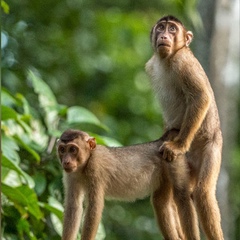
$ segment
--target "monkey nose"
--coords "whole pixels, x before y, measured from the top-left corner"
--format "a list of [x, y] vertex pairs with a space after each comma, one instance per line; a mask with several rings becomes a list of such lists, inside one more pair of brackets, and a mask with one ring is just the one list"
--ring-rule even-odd
[[64, 162], [64, 166], [68, 166], [70, 163], [71, 162]]

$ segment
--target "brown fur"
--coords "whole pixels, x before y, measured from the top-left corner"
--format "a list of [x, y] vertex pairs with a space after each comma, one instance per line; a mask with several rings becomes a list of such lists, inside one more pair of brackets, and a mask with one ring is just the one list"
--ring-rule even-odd
[[[162, 107], [166, 131], [174, 128], [179, 130], [179, 134], [171, 141], [166, 141], [161, 145], [159, 150], [163, 153], [163, 158], [169, 161], [174, 161], [179, 154], [186, 154], [187, 160], [191, 170], [190, 174], [191, 178], [192, 194], [201, 224], [208, 239], [215, 240], [219, 240], [223, 239], [223, 235], [220, 222], [220, 213], [215, 195], [216, 185], [220, 169], [222, 145], [222, 137], [220, 127], [218, 112], [215, 101], [213, 92], [208, 79], [202, 67], [191, 51], [188, 46], [192, 39], [193, 35], [179, 22], [167, 17], [160, 21], [152, 28], [151, 37], [154, 54], [150, 60], [146, 63], [146, 70], [150, 77], [153, 85]], [[177, 29], [170, 29], [171, 25], [175, 25]], [[195, 238], [200, 239], [196, 231]], [[194, 230], [188, 229], [187, 233]]]
[[[190, 195], [189, 189], [188, 168], [186, 160], [184, 156], [179, 156], [176, 162], [169, 163], [161, 159], [158, 149], [164, 140], [170, 140], [174, 138], [178, 132], [174, 130], [167, 132], [162, 139], [142, 144], [124, 147], [107, 147], [95, 144], [95, 139], [84, 132], [75, 130], [67, 130], [62, 135], [57, 144], [57, 149], [61, 164], [64, 170], [65, 200], [65, 205], [63, 231], [62, 240], [72, 240], [76, 239], [82, 216], [83, 210], [83, 201], [87, 202], [87, 207], [81, 237], [82, 240], [94, 240], [101, 217], [104, 206], [104, 198], [115, 199], [125, 201], [132, 201], [151, 195], [152, 202], [157, 220], [162, 233], [166, 239], [184, 239], [185, 226], [192, 226], [191, 220], [195, 221], [196, 215]], [[188, 220], [184, 222], [184, 227], [181, 224], [182, 219], [186, 220], [186, 215]]]

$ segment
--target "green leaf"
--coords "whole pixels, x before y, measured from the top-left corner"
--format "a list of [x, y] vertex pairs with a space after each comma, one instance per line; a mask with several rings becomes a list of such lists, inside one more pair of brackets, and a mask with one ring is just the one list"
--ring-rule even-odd
[[18, 102], [13, 94], [11, 94], [9, 90], [8, 90], [3, 87], [1, 89], [1, 105], [10, 106], [18, 105]]
[[77, 106], [73, 106], [68, 109], [67, 116], [67, 122], [70, 124], [83, 123], [87, 123], [95, 125], [102, 128], [106, 129], [106, 128], [93, 113], [86, 109], [82, 107]]
[[49, 86], [40, 78], [35, 75], [32, 71], [29, 71], [29, 78], [32, 82], [34, 90], [38, 95], [39, 96], [39, 100], [40, 104], [43, 108], [55, 106], [57, 105], [57, 102], [55, 97]]
[[14, 138], [18, 141], [20, 145], [32, 155], [39, 164], [40, 161], [40, 157], [38, 153], [32, 149], [30, 145], [25, 144], [19, 136], [15, 136]]
[[91, 133], [90, 135], [96, 138], [97, 144], [99, 144], [108, 146], [119, 147], [123, 145], [118, 141], [114, 139], [109, 137], [102, 136], [96, 135], [98, 134]]
[[29, 78], [32, 82], [34, 90], [38, 95], [39, 103], [45, 112], [45, 121], [48, 128], [49, 132], [52, 132], [57, 129], [58, 119], [58, 113], [60, 108], [54, 95], [50, 88], [42, 79], [38, 77], [31, 71], [29, 71]]
[[96, 239], [99, 240], [104, 240], [106, 238], [106, 234], [104, 226], [102, 223], [103, 222], [100, 222], [96, 236]]
[[44, 175], [40, 173], [36, 173], [33, 177], [33, 178], [35, 182], [35, 186], [34, 188], [38, 196], [40, 196], [45, 190], [47, 185], [47, 181], [45, 176]]
[[23, 176], [30, 188], [32, 188], [36, 185], [35, 184], [33, 180], [28, 174], [23, 171], [22, 170], [16, 163], [10, 160], [4, 155], [2, 155], [2, 167], [5, 167], [15, 171], [20, 175]]
[[[53, 197], [49, 197], [48, 200], [49, 204], [53, 207], [59, 210], [60, 210], [61, 214], [63, 210], [63, 208], [62, 204]], [[60, 214], [59, 218], [61, 219], [62, 217]]]
[[21, 185], [26, 182], [24, 179], [22, 179], [21, 175], [16, 172], [17, 171], [12, 170], [9, 168], [2, 165], [1, 172], [1, 182], [11, 186], [13, 187], [17, 187]]
[[29, 239], [33, 240], [37, 240], [37, 239], [33, 234], [31, 230], [31, 229], [29, 221], [23, 218], [20, 218], [17, 225], [17, 228], [21, 235], [25, 235], [23, 234], [26, 233], [28, 235]]
[[59, 235], [61, 236], [63, 227], [62, 221], [54, 214], [50, 214], [50, 216], [52, 223], [54, 229], [58, 234]]
[[24, 96], [22, 94], [18, 93], [16, 94], [16, 98], [20, 100], [22, 104], [24, 110], [24, 114], [26, 115], [30, 115], [30, 107], [28, 102]]
[[26, 207], [26, 210], [37, 219], [39, 220], [40, 219], [44, 216], [43, 215], [38, 205], [38, 200], [36, 195], [34, 191], [27, 186], [12, 187], [2, 183], [2, 193], [10, 200], [15, 204], [18, 204]]
[[63, 212], [63, 208], [62, 204], [59, 203], [55, 198], [51, 197], [49, 197], [48, 201], [52, 211], [51, 212], [50, 217], [54, 227], [55, 230], [60, 236], [62, 232], [62, 224]]
[[50, 205], [50, 204], [43, 203], [39, 203], [40, 207], [44, 208], [50, 212], [54, 214], [60, 219], [62, 220], [63, 216], [63, 210], [59, 210], [59, 209], [55, 207]]
[[20, 159], [18, 154], [17, 151], [19, 151], [19, 147], [15, 141], [10, 137], [9, 137], [4, 134], [2, 134], [2, 149], [3, 155], [5, 155], [9, 160], [10, 158], [12, 162], [13, 161], [17, 163], [19, 163]]
[[4, 121], [9, 119], [13, 119], [16, 120], [18, 115], [12, 108], [2, 105], [1, 106], [1, 120]]
[[4, 13], [9, 14], [10, 9], [8, 4], [3, 0], [1, 0], [1, 7], [3, 8], [4, 12]]

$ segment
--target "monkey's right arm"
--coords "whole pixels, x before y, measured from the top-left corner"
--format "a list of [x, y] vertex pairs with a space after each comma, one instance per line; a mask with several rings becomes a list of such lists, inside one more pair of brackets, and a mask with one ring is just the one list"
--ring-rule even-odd
[[65, 188], [65, 209], [64, 216], [63, 229], [62, 240], [76, 240], [77, 234], [78, 233], [81, 220], [83, 211], [83, 207], [84, 193], [82, 188], [68, 176], [65, 176], [64, 182]]

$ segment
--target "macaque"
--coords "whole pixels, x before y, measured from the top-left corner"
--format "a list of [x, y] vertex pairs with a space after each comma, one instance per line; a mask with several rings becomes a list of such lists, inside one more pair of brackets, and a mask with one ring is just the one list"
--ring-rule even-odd
[[63, 229], [62, 240], [75, 240], [80, 226], [83, 212], [83, 202], [87, 204], [81, 235], [81, 240], [94, 240], [101, 217], [104, 206], [104, 199], [107, 198], [125, 201], [132, 201], [146, 197], [150, 195], [159, 227], [165, 239], [177, 240], [184, 239], [199, 239], [199, 231], [196, 220], [196, 214], [190, 194], [188, 165], [184, 155], [177, 157], [176, 161], [169, 163], [162, 159], [159, 150], [159, 146], [162, 145], [164, 140], [173, 140], [179, 132], [173, 129], [170, 131], [166, 132], [162, 138], [151, 142], [125, 147], [108, 147], [96, 144], [95, 138], [91, 137], [86, 133], [78, 130], [66, 130], [61, 136], [57, 143], [57, 150], [61, 165], [64, 170], [65, 202]]
[[216, 186], [221, 164], [222, 136], [221, 132], [218, 112], [213, 92], [208, 79], [203, 69], [198, 61], [194, 56], [189, 47], [193, 37], [192, 32], [188, 31], [178, 19], [172, 16], [167, 16], [160, 19], [153, 27], [151, 33], [151, 42], [154, 52], [153, 56], [146, 64], [146, 70], [150, 77], [154, 88], [161, 104], [166, 132], [174, 128], [179, 130], [177, 136], [171, 140], [166, 140], [160, 146], [159, 150], [165, 160], [171, 162], [178, 161], [178, 155], [185, 154], [190, 171], [190, 182], [193, 200], [203, 229], [208, 239], [215, 240], [222, 240], [224, 235], [222, 234], [220, 213], [215, 193], [216, 191]]

